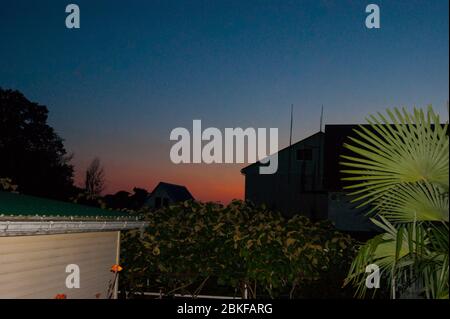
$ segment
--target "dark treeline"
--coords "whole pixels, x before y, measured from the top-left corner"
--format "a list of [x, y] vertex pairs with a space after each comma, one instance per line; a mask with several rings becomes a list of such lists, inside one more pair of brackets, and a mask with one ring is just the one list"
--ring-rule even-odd
[[[91, 165], [86, 172], [85, 188], [80, 188], [74, 185], [74, 168], [71, 162], [73, 155], [68, 153], [64, 145], [64, 141], [47, 122], [49, 110], [46, 106], [30, 101], [19, 91], [0, 88], [0, 178], [8, 178], [13, 184], [18, 185], [17, 191], [25, 194], [96, 206], [102, 206], [115, 209], [138, 209], [143, 205], [149, 194], [145, 189], [135, 188], [132, 195], [124, 190], [112, 195], [100, 196], [105, 185], [101, 184], [103, 172], [98, 159], [94, 159]], [[92, 178], [94, 169], [96, 175]]]

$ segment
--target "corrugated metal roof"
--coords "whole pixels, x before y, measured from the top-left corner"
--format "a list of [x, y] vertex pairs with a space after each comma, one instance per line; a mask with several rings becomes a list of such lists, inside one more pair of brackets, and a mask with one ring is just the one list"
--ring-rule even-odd
[[61, 219], [85, 219], [89, 220], [96, 219], [108, 220], [127, 219], [136, 219], [136, 216], [131, 216], [123, 212], [106, 210], [93, 207], [52, 200], [31, 196], [6, 192], [0, 192], [0, 219], [4, 219], [8, 217], [20, 218], [22, 217], [27, 219], [35, 217], [40, 219], [44, 218]]

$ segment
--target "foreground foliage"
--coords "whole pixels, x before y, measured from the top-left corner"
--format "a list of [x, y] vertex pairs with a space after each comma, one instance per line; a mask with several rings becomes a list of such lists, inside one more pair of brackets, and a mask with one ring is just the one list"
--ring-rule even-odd
[[11, 192], [17, 192], [18, 186], [14, 184], [13, 183], [12, 179], [8, 178], [4, 178], [0, 177], [0, 191]]
[[282, 296], [293, 298], [312, 296], [318, 297], [343, 296], [342, 283], [354, 253], [354, 244], [349, 236], [337, 232], [329, 222], [313, 223], [305, 217], [296, 217], [287, 221], [278, 214], [242, 201], [235, 201], [226, 207], [212, 203], [187, 202], [169, 207], [147, 216], [150, 224], [142, 237], [137, 231], [124, 234], [122, 249], [124, 270], [121, 286], [131, 292], [158, 291], [165, 295], [180, 293], [195, 297], [205, 289], [211, 293], [237, 294], [242, 296], [246, 294], [249, 298]]
[[351, 175], [343, 179], [352, 182], [347, 188], [361, 206], [370, 205], [375, 216], [372, 220], [384, 233], [377, 236], [361, 247], [358, 255], [352, 265], [346, 282], [357, 287], [357, 295], [362, 297], [366, 294], [365, 273], [366, 266], [373, 263], [380, 267], [382, 275], [390, 289], [392, 298], [407, 296], [433, 298], [449, 298], [449, 209], [448, 205], [449, 185], [449, 150], [448, 123], [441, 125], [439, 117], [431, 107], [426, 112], [416, 108], [412, 114], [405, 110], [387, 111], [387, 115], [369, 116], [370, 129], [362, 126], [355, 131], [359, 138], [351, 138], [351, 142], [344, 146], [354, 154], [342, 156], [344, 160], [342, 164], [348, 168], [342, 172]]

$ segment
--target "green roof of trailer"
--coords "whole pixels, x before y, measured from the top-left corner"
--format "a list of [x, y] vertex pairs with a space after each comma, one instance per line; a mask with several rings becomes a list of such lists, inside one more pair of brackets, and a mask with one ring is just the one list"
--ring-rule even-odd
[[45, 218], [70, 219], [85, 219], [90, 220], [94, 219], [111, 220], [136, 219], [136, 216], [131, 216], [124, 212], [107, 210], [88, 206], [53, 200], [37, 197], [7, 192], [0, 192], [0, 219], [5, 219], [6, 217], [23, 218], [36, 218], [40, 219]]

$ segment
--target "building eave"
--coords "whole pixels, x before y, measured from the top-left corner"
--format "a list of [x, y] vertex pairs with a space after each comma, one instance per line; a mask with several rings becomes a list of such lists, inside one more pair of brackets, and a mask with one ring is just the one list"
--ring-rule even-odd
[[51, 220], [31, 221], [33, 220], [22, 221], [11, 219], [13, 220], [4, 220], [0, 221], [0, 237], [15, 236], [42, 235], [73, 233], [115, 231], [137, 229], [142, 230], [148, 226], [148, 222], [140, 221], [65, 221]]
[[[287, 150], [292, 147], [294, 147], [299, 144], [304, 142], [316, 136], [317, 135], [325, 135], [325, 133], [321, 131], [319, 131], [303, 139], [296, 142], [289, 146], [287, 146], [281, 149], [274, 153], [274, 154], [278, 154]], [[241, 169], [240, 172], [242, 175], [246, 175], [246, 171], [251, 167], [258, 165], [264, 165], [259, 161], [257, 161]]]

